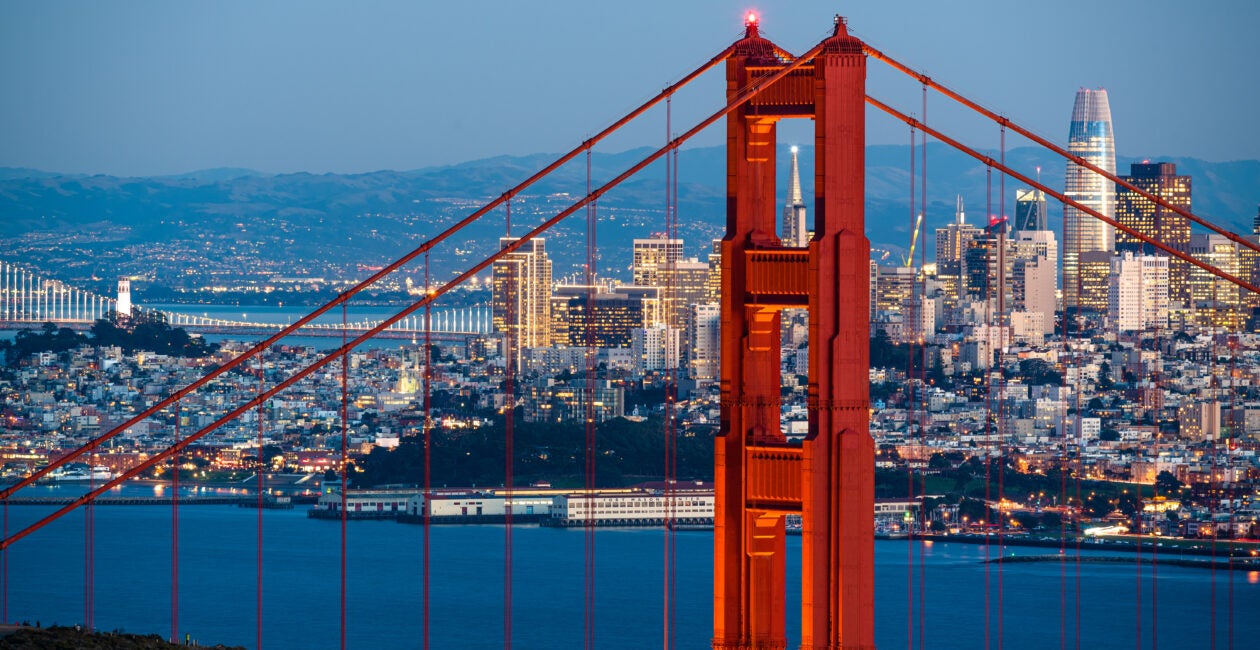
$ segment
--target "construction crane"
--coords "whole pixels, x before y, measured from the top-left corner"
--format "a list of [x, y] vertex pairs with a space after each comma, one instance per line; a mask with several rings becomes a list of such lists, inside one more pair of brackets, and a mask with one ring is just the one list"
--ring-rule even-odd
[[908, 255], [903, 258], [903, 266], [908, 267], [913, 267], [914, 253], [918, 237], [923, 221], [924, 215], [921, 211], [917, 217], [912, 234], [910, 246]]

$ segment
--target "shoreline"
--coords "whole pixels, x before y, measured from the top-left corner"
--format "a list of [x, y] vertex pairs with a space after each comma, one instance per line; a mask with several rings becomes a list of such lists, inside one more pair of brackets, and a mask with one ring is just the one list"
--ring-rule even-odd
[[[1128, 556], [1092, 556], [1058, 555], [1002, 556], [983, 561], [987, 564], [1048, 563], [1065, 561], [1102, 564], [1142, 564], [1142, 557], [1136, 554]], [[1146, 562], [1153, 565], [1165, 565], [1190, 568], [1255, 571], [1260, 570], [1260, 560], [1251, 557], [1241, 558], [1237, 561], [1233, 558], [1219, 559], [1192, 559], [1181, 557], [1161, 558], [1157, 555]]]
[[1119, 538], [1093, 538], [1071, 537], [1063, 539], [1047, 537], [1028, 537], [1020, 535], [945, 535], [929, 534], [910, 537], [876, 536], [876, 539], [919, 540], [935, 543], [991, 544], [1002, 546], [1016, 546], [1056, 548], [1066, 553], [1071, 552], [1074, 559], [1076, 550], [1124, 551], [1136, 555], [1146, 553], [1161, 557], [1189, 556], [1240, 559], [1259, 562], [1260, 544], [1254, 541], [1195, 539], [1165, 537]]

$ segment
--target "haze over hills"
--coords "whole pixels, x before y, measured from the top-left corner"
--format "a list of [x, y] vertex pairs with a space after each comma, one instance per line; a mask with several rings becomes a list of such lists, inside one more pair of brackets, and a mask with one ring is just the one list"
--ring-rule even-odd
[[[298, 276], [352, 279], [364, 276], [358, 265], [381, 265], [410, 250], [549, 163], [554, 154], [496, 157], [410, 171], [380, 171], [358, 174], [269, 174], [246, 169], [211, 169], [177, 175], [141, 178], [58, 174], [26, 169], [0, 168], [0, 255], [68, 282], [106, 290], [114, 278], [124, 275], [140, 278], [139, 292], [150, 284], [186, 289], [207, 286], [234, 272], [245, 277]], [[665, 168], [660, 160], [598, 202], [599, 274], [628, 278], [629, 239], [664, 230]], [[679, 233], [687, 242], [687, 254], [703, 258], [725, 226], [725, 149], [711, 147], [682, 150], [679, 155]], [[1211, 162], [1173, 157], [1150, 157], [1177, 163], [1179, 173], [1192, 175], [1194, 212], [1236, 232], [1249, 233], [1260, 196], [1260, 161]], [[867, 147], [867, 224], [872, 246], [897, 252], [909, 244], [909, 146]], [[928, 233], [954, 219], [955, 194], [963, 195], [969, 222], [983, 223], [987, 207], [985, 167], [945, 146], [933, 143], [928, 150]], [[586, 193], [586, 158], [580, 157], [513, 200], [512, 233], [520, 234]], [[461, 233], [432, 254], [436, 277], [448, 277], [491, 253], [506, 230], [502, 208]], [[585, 247], [584, 210], [546, 236], [558, 278], [581, 270]], [[1065, 164], [1049, 152], [1030, 147], [1007, 151], [1007, 163], [1032, 176], [1039, 165], [1044, 183], [1062, 188]], [[647, 155], [647, 148], [591, 156], [592, 186], [598, 186]], [[812, 205], [813, 147], [802, 147], [800, 159], [806, 203]], [[790, 155], [785, 144], [779, 150], [779, 195], [786, 191]], [[1006, 213], [1012, 213], [1017, 181], [1006, 180]], [[992, 212], [999, 212], [999, 176], [992, 175]], [[1060, 230], [1062, 209], [1051, 202], [1051, 226]], [[1131, 158], [1118, 158], [1119, 173], [1127, 174]]]

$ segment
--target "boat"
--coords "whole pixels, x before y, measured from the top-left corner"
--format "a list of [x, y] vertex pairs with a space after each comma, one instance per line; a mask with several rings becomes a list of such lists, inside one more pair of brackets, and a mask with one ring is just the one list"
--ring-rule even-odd
[[87, 481], [104, 482], [113, 479], [115, 475], [109, 467], [100, 465], [91, 466], [85, 463], [69, 463], [64, 466], [56, 469], [49, 474], [48, 478], [55, 482], [83, 482]]

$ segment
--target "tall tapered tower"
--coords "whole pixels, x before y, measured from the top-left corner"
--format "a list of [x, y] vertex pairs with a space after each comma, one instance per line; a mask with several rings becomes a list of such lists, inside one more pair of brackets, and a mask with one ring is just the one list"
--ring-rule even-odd
[[[1114, 141], [1108, 95], [1105, 89], [1090, 90], [1082, 88], [1076, 94], [1070, 126], [1068, 150], [1094, 165], [1114, 174], [1116, 170]], [[1082, 281], [1080, 258], [1089, 253], [1110, 253], [1114, 251], [1114, 230], [1108, 225], [1070, 206], [1064, 206], [1064, 245], [1063, 250], [1064, 278], [1063, 295], [1065, 308], [1074, 308], [1078, 306]], [[1073, 162], [1067, 162], [1065, 195], [1108, 217], [1114, 216], [1115, 186], [1108, 179]]]
[[792, 146], [790, 151], [792, 155], [791, 170], [787, 200], [783, 209], [782, 240], [784, 246], [802, 248], [808, 245], [808, 231], [806, 223], [806, 208], [802, 196], [798, 158], [798, 147]]

